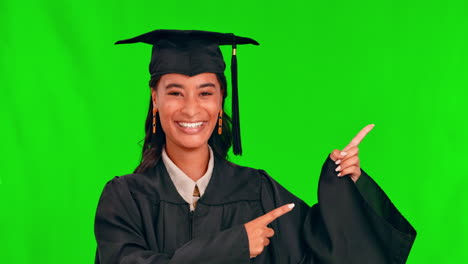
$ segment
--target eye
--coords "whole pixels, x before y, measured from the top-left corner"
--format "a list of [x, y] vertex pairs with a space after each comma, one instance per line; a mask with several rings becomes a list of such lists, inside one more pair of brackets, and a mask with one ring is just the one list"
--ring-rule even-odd
[[202, 92], [201, 95], [204, 96], [208, 96], [213, 95], [213, 93], [209, 92]]
[[176, 91], [171, 91], [173, 92], [169, 92], [168, 95], [179, 96], [183, 95], [181, 93]]

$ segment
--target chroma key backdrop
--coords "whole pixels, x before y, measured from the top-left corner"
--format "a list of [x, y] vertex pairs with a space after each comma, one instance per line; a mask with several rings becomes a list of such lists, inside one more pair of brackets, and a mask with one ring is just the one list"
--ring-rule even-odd
[[[236, 163], [265, 170], [288, 189], [311, 205], [317, 202], [317, 186], [320, 169], [328, 154], [335, 148], [343, 148], [367, 123], [376, 125], [360, 145], [361, 166], [380, 185], [418, 233], [407, 263], [461, 263], [468, 259], [467, 241], [468, 205], [466, 162], [468, 158], [467, 130], [468, 44], [468, 3], [462, 0], [416, 1], [397, 0], [367, 1], [322, 0], [312, 1], [157, 1], [85, 0], [81, 1], [1, 0], [0, 7], [1, 148], [0, 167], [0, 255], [3, 263], [93, 263], [96, 246], [93, 231], [94, 216], [98, 200], [105, 183], [115, 176], [131, 173], [139, 163], [145, 119], [150, 96], [148, 66], [151, 47], [145, 44], [114, 45], [115, 41], [157, 29], [194, 29], [233, 33], [256, 39], [261, 46], [243, 45], [238, 47], [240, 112], [244, 156], [229, 156]], [[223, 49], [229, 68], [230, 46]]]

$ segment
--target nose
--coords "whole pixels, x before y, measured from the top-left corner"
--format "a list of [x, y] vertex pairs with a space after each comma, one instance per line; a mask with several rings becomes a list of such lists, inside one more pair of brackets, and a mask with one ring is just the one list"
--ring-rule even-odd
[[196, 116], [200, 111], [200, 104], [196, 97], [193, 95], [189, 95], [185, 97], [184, 104], [181, 110], [181, 112], [185, 115], [190, 118]]

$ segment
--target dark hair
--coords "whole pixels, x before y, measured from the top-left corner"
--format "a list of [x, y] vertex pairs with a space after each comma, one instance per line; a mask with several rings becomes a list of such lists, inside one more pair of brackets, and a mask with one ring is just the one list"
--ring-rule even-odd
[[[149, 108], [145, 124], [145, 135], [140, 164], [138, 166], [133, 173], [143, 173], [155, 166], [161, 157], [163, 147], [166, 141], [165, 134], [162, 128], [159, 117], [159, 113], [157, 113], [156, 122], [157, 130], [155, 134], [152, 133], [152, 114], [153, 106], [151, 97], [150, 96]], [[217, 132], [218, 126], [215, 127], [208, 141], [208, 143], [212, 148], [215, 155], [224, 159], [228, 159], [228, 151], [232, 144], [231, 118], [224, 112], [224, 103], [227, 96], [227, 86], [226, 77], [221, 73], [215, 73], [220, 84], [223, 95], [222, 105], [223, 111], [222, 133], [220, 136]], [[156, 88], [161, 76], [156, 76], [151, 79], [149, 83], [150, 88], [156, 89]]]

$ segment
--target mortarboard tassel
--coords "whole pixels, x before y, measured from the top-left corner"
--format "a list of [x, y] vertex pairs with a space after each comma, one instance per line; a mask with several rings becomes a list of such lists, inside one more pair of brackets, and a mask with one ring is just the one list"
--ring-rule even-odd
[[241, 137], [240, 132], [240, 122], [239, 111], [238, 88], [238, 81], [236, 49], [236, 43], [235, 38], [237, 37], [233, 35], [232, 51], [231, 66], [231, 71], [232, 93], [232, 120], [233, 126], [232, 124], [233, 140], [233, 151], [235, 155], [242, 155]]

